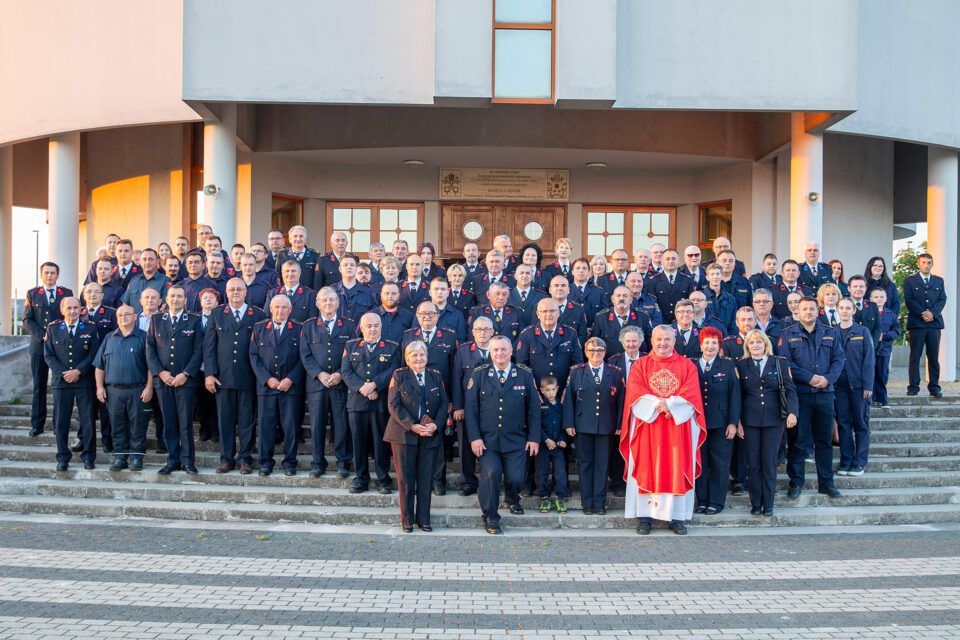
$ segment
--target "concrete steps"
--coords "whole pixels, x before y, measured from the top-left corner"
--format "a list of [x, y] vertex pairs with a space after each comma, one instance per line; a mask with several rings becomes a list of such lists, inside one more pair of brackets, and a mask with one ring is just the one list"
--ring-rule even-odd
[[[341, 479], [331, 472], [316, 480], [306, 474], [311, 462], [309, 442], [299, 447], [299, 475], [285, 478], [279, 464], [273, 476], [215, 474], [219, 459], [217, 442], [196, 442], [198, 475], [188, 476], [180, 471], [165, 477], [156, 474], [167, 455], [153, 453], [157, 443], [149, 437], [144, 472], [109, 472], [112, 456], [100, 453], [96, 470], [84, 470], [77, 456], [67, 472], [55, 472], [55, 439], [50, 429], [37, 437], [30, 437], [29, 405], [0, 405], [0, 511], [120, 518], [158, 518], [174, 520], [284, 522], [311, 524], [396, 527], [398, 523], [398, 496], [375, 493], [349, 494], [352, 478]], [[817, 493], [814, 466], [808, 463], [805, 491], [794, 501], [784, 497], [788, 480], [782, 472], [774, 518], [750, 517], [747, 496], [729, 496], [725, 511], [715, 516], [695, 516], [693, 525], [713, 527], [762, 526], [801, 527], [828, 525], [839, 526], [960, 522], [960, 396], [937, 401], [921, 396], [892, 398], [890, 408], [871, 410], [872, 445], [868, 472], [860, 477], [836, 476], [836, 483], [844, 495], [833, 500]], [[570, 476], [574, 495], [568, 502], [569, 514], [539, 514], [536, 497], [524, 498], [525, 516], [512, 516], [503, 510], [505, 526], [529, 528], [631, 528], [635, 523], [622, 517], [623, 498], [609, 497], [607, 516], [584, 516], [580, 510], [577, 475]], [[433, 497], [433, 525], [449, 527], [479, 527], [481, 523], [476, 496], [457, 496], [459, 464], [448, 463], [448, 495]], [[331, 468], [335, 467], [329, 447], [326, 455]], [[835, 465], [840, 452], [835, 448]]]

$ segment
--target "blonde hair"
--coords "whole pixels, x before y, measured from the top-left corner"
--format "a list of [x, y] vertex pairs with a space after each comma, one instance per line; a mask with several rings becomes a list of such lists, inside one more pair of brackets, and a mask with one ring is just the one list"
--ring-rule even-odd
[[816, 300], [819, 308], [824, 308], [824, 297], [827, 292], [834, 292], [837, 296], [837, 303], [842, 296], [840, 289], [836, 284], [830, 283], [826, 283], [821, 285], [816, 294]]
[[556, 240], [555, 244], [555, 248], [559, 247], [561, 244], [565, 244], [570, 248], [572, 252], [573, 248], [573, 243], [569, 238], [565, 237], [561, 237]]
[[751, 357], [748, 351], [748, 345], [751, 340], [758, 337], [762, 340], [765, 346], [764, 354], [768, 356], [773, 356], [773, 351], [772, 346], [768, 336], [761, 329], [753, 329], [748, 331], [744, 337], [744, 358], [748, 358]]

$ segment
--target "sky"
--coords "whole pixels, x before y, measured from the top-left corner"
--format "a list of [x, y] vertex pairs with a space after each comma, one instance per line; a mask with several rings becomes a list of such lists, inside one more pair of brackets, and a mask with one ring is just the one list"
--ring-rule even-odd
[[[48, 242], [48, 228], [45, 210], [14, 207], [12, 228], [13, 246], [12, 262], [14, 266], [12, 277], [12, 285], [15, 298], [23, 298], [26, 290], [35, 286], [38, 270], [37, 265], [47, 260]], [[37, 248], [34, 230], [39, 230], [39, 260], [37, 260]]]

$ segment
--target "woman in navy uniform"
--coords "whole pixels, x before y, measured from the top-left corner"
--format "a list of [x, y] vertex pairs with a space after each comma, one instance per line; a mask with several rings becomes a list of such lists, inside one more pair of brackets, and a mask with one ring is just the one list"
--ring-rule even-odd
[[844, 267], [842, 262], [838, 259], [833, 259], [828, 263], [831, 268], [831, 276], [828, 281], [829, 282], [836, 285], [839, 289], [842, 297], [847, 297], [849, 293], [848, 285], [844, 277]]
[[472, 292], [466, 288], [467, 274], [466, 269], [463, 265], [455, 264], [450, 267], [447, 271], [447, 277], [450, 288], [450, 291], [447, 304], [462, 313], [465, 320], [471, 308], [476, 305], [476, 299]]
[[707, 434], [702, 453], [703, 462], [701, 475], [697, 478], [695, 487], [698, 506], [694, 512], [709, 515], [720, 513], [724, 509], [735, 437], [744, 438], [743, 428], [739, 427], [741, 408], [741, 394], [739, 377], [734, 361], [719, 355], [722, 333], [714, 327], [706, 327], [700, 331], [699, 338], [702, 356], [693, 359], [698, 368], [703, 403]]
[[402, 529], [406, 533], [412, 532], [414, 523], [425, 532], [432, 531], [430, 519], [431, 490], [436, 461], [441, 449], [443, 425], [447, 422], [448, 396], [440, 373], [434, 369], [427, 369], [427, 345], [421, 340], [414, 340], [404, 348], [404, 357], [407, 367], [396, 369], [389, 384], [388, 403], [389, 418], [383, 439], [391, 445], [396, 468]]
[[[772, 356], [771, 342], [760, 329], [753, 329], [745, 335], [746, 355], [737, 364], [742, 395], [741, 417], [747, 454], [751, 515], [772, 516], [777, 479], [776, 470], [779, 450], [784, 428], [791, 429], [796, 427], [799, 404], [795, 386], [792, 379], [788, 359], [781, 357]], [[786, 418], [783, 419], [779, 388], [782, 384], [786, 401]]]
[[869, 291], [877, 287], [883, 288], [887, 295], [886, 308], [893, 312], [894, 316], [898, 316], [901, 306], [901, 299], [896, 284], [888, 274], [886, 263], [884, 257], [876, 256], [869, 259], [863, 274], [867, 282], [867, 289]]
[[840, 467], [836, 474], [859, 476], [863, 474], [867, 461], [870, 440], [869, 421], [869, 407], [873, 389], [875, 362], [875, 353], [871, 335], [863, 326], [854, 322], [855, 305], [851, 299], [845, 297], [838, 303], [840, 340], [846, 356], [843, 370], [835, 386], [835, 397], [834, 402], [840, 446]]
[[602, 339], [594, 337], [586, 341], [585, 350], [587, 362], [573, 367], [563, 394], [563, 426], [568, 436], [576, 438], [575, 443], [582, 507], [585, 515], [602, 515], [606, 513], [607, 479], [608, 466], [611, 453], [610, 437], [619, 434], [624, 398], [624, 384], [620, 369], [603, 361], [606, 355], [606, 344]]

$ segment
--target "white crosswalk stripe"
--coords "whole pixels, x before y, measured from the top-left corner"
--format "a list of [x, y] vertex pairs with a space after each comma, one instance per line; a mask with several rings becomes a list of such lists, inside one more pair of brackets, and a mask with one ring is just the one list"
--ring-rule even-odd
[[0, 548], [0, 566], [75, 570], [293, 577], [347, 578], [416, 581], [441, 580], [492, 582], [517, 581], [567, 582], [734, 581], [929, 576], [960, 575], [960, 556], [917, 558], [902, 558], [807, 561], [665, 563], [582, 563], [530, 564], [443, 562], [407, 562], [385, 561], [284, 559], [76, 551], [66, 555], [59, 551], [22, 548]]

